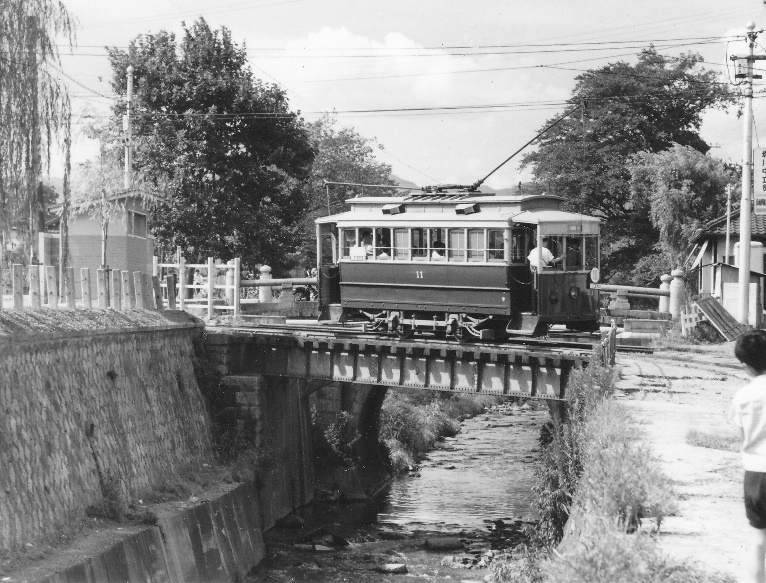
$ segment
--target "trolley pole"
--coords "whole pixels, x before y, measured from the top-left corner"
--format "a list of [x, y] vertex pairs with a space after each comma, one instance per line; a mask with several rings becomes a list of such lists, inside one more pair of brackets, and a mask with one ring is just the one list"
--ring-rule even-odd
[[754, 55], [755, 42], [760, 30], [756, 31], [754, 22], [750, 21], [746, 26], [747, 30], [746, 36], [749, 50], [747, 56], [734, 56], [730, 57], [732, 61], [746, 60], [746, 72], [735, 74], [736, 78], [744, 79], [744, 87], [745, 107], [743, 119], [744, 125], [744, 137], [742, 179], [742, 190], [740, 208], [740, 238], [738, 287], [739, 291], [739, 304], [738, 321], [743, 324], [749, 324], [749, 297], [751, 242], [751, 175], [753, 167], [752, 132], [753, 113], [752, 108], [753, 91], [752, 87], [754, 78], [761, 78], [761, 75], [753, 75], [753, 63], [757, 60], [766, 59], [766, 55]]

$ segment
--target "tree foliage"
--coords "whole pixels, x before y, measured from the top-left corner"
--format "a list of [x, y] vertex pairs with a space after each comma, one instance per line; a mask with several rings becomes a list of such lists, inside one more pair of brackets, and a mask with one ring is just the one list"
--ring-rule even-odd
[[735, 100], [728, 86], [717, 81], [717, 74], [701, 67], [701, 55], [688, 53], [676, 58], [662, 55], [651, 47], [639, 53], [637, 63], [616, 62], [584, 73], [576, 78], [577, 83], [568, 102], [569, 110], [578, 105], [586, 106], [540, 137], [538, 150], [525, 156], [522, 163], [532, 167], [536, 181], [543, 184], [549, 192], [565, 197], [568, 209], [605, 218], [602, 231], [606, 242], [623, 244], [618, 260], [632, 264], [652, 250], [658, 236], [645, 209], [635, 207], [631, 198], [629, 162], [637, 152], [661, 152], [677, 144], [691, 147], [703, 153], [710, 148], [699, 135], [702, 113], [711, 108], [726, 108]]
[[[284, 91], [254, 78], [247, 63], [246, 51], [235, 44], [228, 29], [212, 30], [202, 18], [186, 27], [179, 43], [171, 32], [140, 36], [131, 42], [128, 51], [110, 49], [114, 91], [126, 95], [126, 68], [131, 64], [135, 71], [133, 113], [136, 150], [134, 164], [161, 198], [153, 213], [153, 231], [160, 245], [169, 251], [180, 245], [189, 259], [200, 260], [209, 255], [226, 260], [238, 255], [248, 264], [269, 263], [278, 271], [285, 268], [285, 258], [298, 246], [302, 215], [309, 205], [302, 185], [309, 172], [314, 155], [302, 120], [289, 109]], [[120, 124], [125, 104], [116, 105], [114, 124]]]
[[[391, 177], [391, 167], [378, 161], [374, 155], [373, 146], [379, 146], [374, 139], [365, 138], [349, 127], [337, 127], [337, 121], [328, 114], [307, 126], [312, 147], [316, 153], [309, 176], [303, 184], [310, 203], [303, 225], [303, 239], [305, 243], [297, 262], [306, 267], [315, 265], [316, 252], [314, 222], [316, 218], [344, 211], [344, 201], [360, 194], [372, 194], [371, 189], [355, 186], [326, 185], [325, 182], [340, 182], [352, 184], [393, 185]], [[374, 189], [375, 194], [392, 194], [394, 190]]]
[[[51, 149], [54, 139], [62, 130], [65, 134], [64, 145], [68, 148], [70, 105], [66, 88], [60, 81], [56, 70], [60, 65], [57, 41], [62, 36], [72, 47], [75, 28], [73, 18], [62, 3], [54, 0], [4, 0], [0, 6], [0, 51], [4, 57], [0, 61], [0, 234], [7, 237], [13, 224], [33, 225], [34, 229], [30, 233], [30, 242], [44, 221], [44, 192], [41, 182], [43, 168], [49, 166]], [[3, 257], [4, 245], [0, 245], [0, 261]]]
[[654, 227], [658, 230], [660, 246], [673, 263], [672, 267], [680, 267], [685, 259], [693, 234], [705, 223], [722, 215], [726, 208], [726, 186], [737, 182], [736, 178], [724, 163], [691, 147], [675, 144], [670, 148], [659, 153], [643, 152], [635, 154], [629, 167], [631, 174], [631, 198], [636, 209], [646, 210]]

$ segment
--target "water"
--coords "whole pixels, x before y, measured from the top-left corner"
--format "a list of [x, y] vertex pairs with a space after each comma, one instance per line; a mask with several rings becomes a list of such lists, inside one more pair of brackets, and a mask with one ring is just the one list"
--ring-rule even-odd
[[[402, 580], [400, 575], [387, 575], [377, 572], [384, 563], [406, 563], [407, 577], [439, 583], [474, 582], [482, 580], [488, 570], [478, 560], [492, 561], [492, 549], [509, 548], [523, 541], [522, 522], [535, 519], [532, 486], [540, 428], [548, 418], [547, 408], [542, 405], [529, 410], [507, 406], [463, 422], [459, 436], [440, 443], [438, 449], [430, 453], [417, 470], [396, 478], [384, 496], [368, 504], [326, 505], [319, 504], [304, 510], [305, 526], [300, 529], [274, 528], [266, 534], [268, 557], [247, 579], [248, 583], [310, 582], [315, 583], [379, 583]], [[315, 552], [298, 548], [293, 544], [318, 527], [344, 538], [351, 544], [328, 552]], [[433, 552], [426, 549], [426, 540], [450, 535], [459, 537], [463, 548], [450, 551]], [[445, 554], [461, 557], [460, 569], [445, 562]]]
[[539, 429], [548, 417], [547, 409], [526, 411], [504, 406], [500, 411], [491, 412], [462, 422], [459, 436], [445, 441], [423, 461], [418, 472], [407, 474], [394, 481], [378, 515], [378, 522], [427, 530], [471, 530], [485, 528], [487, 520], [503, 518], [520, 518], [525, 521], [534, 519], [536, 515], [532, 506], [533, 496], [531, 490], [535, 462], [537, 458]]

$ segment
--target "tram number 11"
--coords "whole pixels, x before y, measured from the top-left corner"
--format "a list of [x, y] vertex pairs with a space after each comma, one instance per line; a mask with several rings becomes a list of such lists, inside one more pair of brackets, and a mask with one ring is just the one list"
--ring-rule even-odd
[[416, 279], [423, 279], [423, 271], [415, 271], [416, 277]]

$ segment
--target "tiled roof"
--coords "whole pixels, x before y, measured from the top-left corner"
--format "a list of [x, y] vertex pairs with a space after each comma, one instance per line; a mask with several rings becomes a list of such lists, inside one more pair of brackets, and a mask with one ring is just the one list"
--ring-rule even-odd
[[[726, 216], [722, 216], [707, 223], [695, 236], [693, 242], [698, 242], [714, 235], [726, 235]], [[751, 217], [750, 221], [751, 227], [751, 237], [756, 240], [766, 240], [766, 215], [756, 215], [751, 212]], [[739, 228], [740, 224], [739, 209], [732, 210], [731, 221], [731, 236], [739, 235]]]

